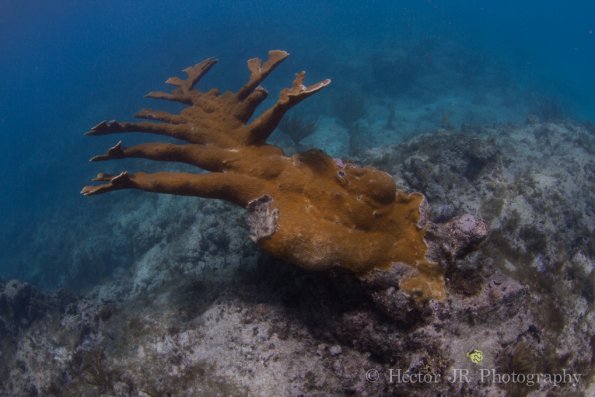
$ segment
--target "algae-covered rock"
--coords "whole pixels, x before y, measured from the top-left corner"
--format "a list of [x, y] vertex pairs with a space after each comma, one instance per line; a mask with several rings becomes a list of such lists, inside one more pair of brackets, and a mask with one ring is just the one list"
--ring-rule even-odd
[[[590, 396], [595, 356], [594, 273], [593, 220], [594, 161], [587, 148], [594, 145], [592, 132], [579, 124], [538, 122], [523, 126], [499, 126], [473, 134], [443, 132], [415, 137], [400, 145], [364, 152], [358, 161], [391, 171], [400, 187], [428, 191], [429, 219], [438, 226], [428, 232], [428, 243], [436, 256], [444, 257], [446, 293], [444, 301], [419, 302], [404, 291], [389, 277], [363, 281], [346, 271], [310, 272], [260, 254], [250, 240], [242, 213], [219, 202], [179, 203], [163, 197], [152, 203], [152, 210], [136, 212], [135, 224], [146, 230], [159, 226], [159, 233], [137, 245], [136, 259], [79, 297], [45, 293], [19, 282], [3, 283], [0, 289], [0, 313], [2, 338], [0, 372], [0, 394], [15, 396], [157, 396], [236, 395], [321, 396], [440, 395], [495, 396]], [[532, 374], [570, 374], [582, 376], [556, 385], [543, 379], [530, 385], [527, 381]], [[502, 382], [502, 374], [517, 374], [517, 382]], [[129, 196], [129, 206], [145, 202], [143, 197]], [[80, 239], [97, 239], [80, 230]], [[125, 246], [127, 232], [117, 236]], [[109, 216], [122, 212], [115, 207]], [[428, 380], [412, 384], [411, 379]]]

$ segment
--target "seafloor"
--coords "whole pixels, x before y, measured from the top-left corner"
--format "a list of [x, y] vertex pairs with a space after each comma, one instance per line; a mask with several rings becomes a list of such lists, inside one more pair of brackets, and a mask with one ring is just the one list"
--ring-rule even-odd
[[[289, 396], [594, 396], [595, 355], [595, 241], [593, 237], [595, 194], [595, 126], [565, 121], [541, 121], [533, 115], [525, 124], [453, 129], [445, 119], [443, 129], [403, 140], [400, 144], [358, 152], [356, 160], [389, 171], [403, 188], [424, 192], [433, 208], [433, 221], [442, 222], [462, 213], [473, 213], [490, 223], [490, 234], [478, 249], [447, 269], [448, 298], [443, 302], [415, 303], [393, 287], [369, 286], [342, 272], [311, 273], [265, 256], [248, 238], [243, 211], [221, 202], [134, 193], [95, 206], [93, 212], [77, 213], [65, 209], [49, 222], [61, 222], [70, 231], [60, 236], [43, 235], [44, 225], [40, 225], [39, 242], [32, 238], [31, 249], [53, 240], [55, 251], [39, 252], [36, 261], [51, 260], [67, 250], [73, 257], [67, 273], [57, 270], [66, 285], [80, 284], [80, 297], [64, 291], [46, 293], [18, 280], [0, 282], [0, 396]], [[532, 374], [581, 374], [579, 379], [565, 377], [563, 383], [525, 381]], [[524, 374], [524, 382], [488, 377], [482, 369], [501, 374]], [[417, 384], [394, 376], [399, 373], [430, 375]], [[467, 354], [475, 349], [483, 352], [483, 362], [473, 364]], [[468, 370], [468, 379], [448, 379], [458, 371]]]

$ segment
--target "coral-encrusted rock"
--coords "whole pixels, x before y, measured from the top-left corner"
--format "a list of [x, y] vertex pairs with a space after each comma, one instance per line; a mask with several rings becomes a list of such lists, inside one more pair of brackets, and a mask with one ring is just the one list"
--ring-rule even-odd
[[471, 296], [449, 301], [449, 304], [440, 308], [437, 313], [438, 317], [448, 317], [450, 320], [455, 319], [473, 324], [478, 323], [492, 323], [506, 320], [517, 315], [519, 311], [524, 309], [524, 303], [529, 302], [529, 289], [521, 284], [517, 281], [498, 272], [490, 275], [477, 294]]
[[248, 225], [250, 229], [250, 238], [257, 243], [261, 239], [269, 237], [275, 233], [278, 227], [279, 210], [272, 207], [272, 198], [265, 195], [248, 203], [247, 209], [248, 215]]
[[[488, 226], [483, 220], [470, 214], [466, 214], [455, 217], [443, 224], [437, 224], [425, 221], [427, 217], [422, 213], [420, 220], [420, 227], [428, 228], [425, 238], [428, 248], [427, 257], [445, 269], [452, 265], [456, 259], [460, 258], [476, 248], [486, 237], [488, 233]], [[416, 296], [412, 293], [411, 289], [403, 288], [403, 280], [412, 279], [419, 274], [417, 270], [400, 262], [396, 262], [386, 269], [374, 269], [360, 276], [361, 280], [371, 287], [384, 289], [388, 291], [398, 288], [398, 293], [389, 293], [393, 296], [389, 299], [377, 294], [376, 299], [380, 301], [382, 307], [401, 307], [402, 310], [387, 309], [394, 315], [398, 312], [398, 317], [406, 316], [406, 312], [419, 311], [418, 305], [409, 299]]]
[[488, 234], [488, 225], [482, 219], [469, 214], [465, 214], [453, 218], [447, 222], [442, 224], [430, 224], [430, 229], [426, 237], [430, 247], [428, 255], [431, 258], [442, 263], [450, 263], [455, 259], [463, 256], [476, 248], [485, 239]]
[[42, 317], [47, 310], [49, 306], [46, 296], [40, 292], [30, 284], [21, 282], [17, 280], [12, 280], [5, 283], [0, 283], [0, 331], [4, 330], [12, 334], [16, 334], [20, 329], [25, 328], [34, 321]]
[[[101, 281], [99, 297], [119, 301], [111, 316], [95, 293], [66, 305], [67, 309], [39, 317], [14, 338], [0, 338], [0, 395], [24, 397], [37, 396], [131, 395], [218, 396], [437, 396], [595, 396], [593, 381], [595, 357], [595, 313], [593, 309], [594, 261], [592, 232], [593, 180], [595, 136], [581, 126], [549, 125], [501, 128], [472, 138], [459, 134], [434, 134], [411, 139], [412, 144], [389, 148], [381, 167], [395, 170], [395, 178], [403, 184], [400, 164], [412, 156], [423, 158], [433, 177], [431, 191], [443, 193], [429, 200], [446, 239], [439, 254], [452, 259], [446, 270], [447, 297], [442, 301], [417, 302], [398, 288], [399, 273], [408, 269], [397, 266], [372, 283], [362, 283], [348, 271], [310, 272], [255, 253], [244, 224], [225, 220], [240, 218], [240, 212], [212, 199], [191, 207], [188, 201], [161, 196], [150, 206], [144, 197], [131, 195], [126, 204], [146, 210], [127, 213], [126, 230], [115, 237], [124, 247], [134, 237], [131, 230], [140, 226], [138, 234], [155, 223], [178, 225], [155, 230], [153, 247], [139, 250], [141, 258], [114, 279]], [[502, 373], [581, 373], [581, 382], [553, 385], [545, 383], [533, 386], [481, 382], [479, 370], [490, 368]], [[446, 243], [452, 234], [471, 244], [479, 223], [455, 217], [465, 212], [478, 214], [490, 224], [490, 232], [477, 251], [456, 259], [464, 244]], [[442, 376], [442, 382], [422, 384], [389, 382], [389, 370]], [[484, 145], [500, 154], [480, 170], [463, 175], [474, 151]], [[81, 239], [96, 243], [99, 229], [89, 229], [86, 215], [73, 213]], [[122, 206], [113, 206], [98, 223], [109, 230], [109, 220], [121, 217]], [[458, 369], [469, 371], [469, 382], [448, 382], [448, 376]], [[471, 362], [467, 353], [475, 349], [483, 352], [482, 366]], [[366, 381], [366, 372], [372, 368], [380, 373], [377, 382]], [[452, 203], [452, 208], [436, 209], [442, 203]], [[420, 175], [410, 175], [412, 181], [421, 182]], [[370, 156], [361, 162], [374, 163]]]

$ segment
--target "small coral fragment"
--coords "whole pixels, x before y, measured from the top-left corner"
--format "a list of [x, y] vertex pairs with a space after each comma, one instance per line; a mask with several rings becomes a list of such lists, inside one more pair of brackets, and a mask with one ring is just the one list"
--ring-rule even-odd
[[81, 193], [87, 196], [130, 188], [154, 192], [222, 199], [248, 208], [252, 239], [272, 255], [308, 269], [319, 270], [337, 266], [346, 268], [362, 276], [380, 271], [402, 268], [400, 286], [404, 291], [421, 297], [442, 299], [444, 295], [443, 271], [438, 264], [426, 258], [425, 227], [420, 209], [425, 200], [420, 193], [409, 194], [399, 191], [390, 175], [377, 169], [341, 162], [316, 149], [286, 157], [280, 148], [266, 142], [287, 111], [303, 100], [329, 85], [329, 79], [308, 86], [304, 85], [305, 72], [298, 72], [291, 87], [282, 90], [276, 103], [249, 123], [257, 107], [268, 95], [259, 85], [278, 64], [288, 57], [288, 52], [271, 50], [267, 61], [255, 58], [248, 61], [249, 81], [236, 92], [198, 91], [193, 87], [216, 62], [212, 57], [184, 70], [187, 79], [173, 77], [165, 81], [175, 87], [171, 93], [151, 92], [148, 97], [179, 102], [188, 105], [180, 114], [151, 110], [141, 110], [136, 116], [151, 122], [101, 122], [89, 131], [88, 135], [140, 132], [169, 136], [187, 142], [183, 144], [147, 143], [125, 148], [120, 141], [105, 154], [93, 157], [92, 161], [132, 158], [189, 163], [210, 173], [161, 172], [152, 174], [123, 172], [116, 176], [100, 174], [94, 180], [105, 184], [84, 187]]

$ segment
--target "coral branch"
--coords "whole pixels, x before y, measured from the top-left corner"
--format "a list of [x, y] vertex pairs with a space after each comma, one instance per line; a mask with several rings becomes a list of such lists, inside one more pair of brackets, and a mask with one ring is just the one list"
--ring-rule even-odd
[[175, 124], [157, 123], [143, 122], [137, 123], [133, 122], [103, 121], [90, 129], [85, 135], [96, 136], [118, 133], [141, 132], [167, 136], [193, 143], [208, 143], [213, 136], [204, 131], [204, 127], [197, 125], [190, 127], [183, 124]]
[[184, 81], [176, 77], [173, 77], [165, 81], [167, 82], [165, 83], [177, 85], [183, 92], [187, 92], [193, 89], [194, 87], [205, 74], [209, 71], [211, 67], [217, 63], [217, 59], [213, 58], [209, 58], [191, 67], [189, 67], [183, 70], [188, 77]]
[[84, 187], [81, 193], [86, 196], [100, 194], [123, 189], [137, 189], [150, 192], [202, 197], [207, 198], [223, 199], [242, 206], [246, 206], [248, 202], [259, 196], [262, 184], [256, 179], [241, 175], [230, 173], [195, 174], [171, 172], [149, 173], [133, 173], [123, 172], [116, 176], [100, 174], [93, 180], [109, 182], [108, 183], [91, 187]]
[[122, 189], [138, 189], [153, 192], [223, 199], [248, 208], [252, 239], [271, 254], [305, 268], [317, 270], [338, 266], [348, 269], [363, 277], [376, 273], [400, 275], [399, 287], [405, 292], [424, 298], [444, 298], [444, 281], [441, 266], [427, 258], [425, 201], [420, 193], [407, 194], [398, 190], [390, 175], [370, 167], [361, 167], [332, 158], [320, 151], [314, 150], [287, 157], [281, 149], [265, 142], [287, 111], [297, 104], [330, 84], [328, 79], [309, 86], [304, 85], [304, 71], [297, 74], [291, 87], [282, 90], [276, 103], [249, 124], [246, 123], [268, 94], [259, 84], [289, 55], [283, 51], [270, 51], [267, 61], [256, 58], [249, 60], [250, 80], [235, 93], [215, 90], [200, 92], [193, 87], [216, 62], [213, 57], [185, 70], [187, 79], [172, 77], [166, 81], [176, 87], [171, 93], [151, 92], [148, 97], [177, 101], [189, 105], [178, 114], [143, 109], [136, 117], [159, 121], [134, 123], [112, 121], [99, 123], [87, 134], [98, 135], [137, 131], [169, 136], [190, 142], [189, 144], [147, 143], [125, 148], [120, 141], [105, 154], [94, 157], [91, 161], [99, 161], [134, 157], [160, 161], [172, 161], [192, 164], [212, 173], [187, 173], [165, 172], [152, 174], [123, 172], [118, 175], [100, 174], [93, 180], [101, 184], [83, 187], [82, 194], [89, 196]]
[[265, 89], [261, 87], [257, 87], [254, 91], [247, 96], [239, 105], [234, 115], [243, 123], [247, 122], [251, 117], [256, 109], [267, 97], [268, 93]]
[[146, 143], [133, 146], [129, 148], [123, 148], [120, 140], [116, 145], [110, 148], [106, 154], [92, 157], [91, 162], [127, 158], [141, 158], [159, 161], [166, 161], [187, 163], [209, 171], [217, 172], [229, 168], [224, 163], [225, 156], [229, 154], [227, 150], [192, 144], [180, 145], [164, 143]]
[[136, 113], [134, 117], [145, 119], [162, 121], [167, 123], [176, 124], [182, 124], [186, 121], [179, 115], [175, 115], [168, 112], [156, 110], [147, 109], [143, 109]]
[[179, 94], [167, 93], [159, 91], [152, 91], [145, 95], [145, 97], [154, 99], [158, 99], [170, 101], [179, 102], [184, 104], [191, 105], [192, 103], [192, 96], [188, 94]]
[[279, 99], [276, 104], [266, 111], [251, 124], [249, 125], [250, 131], [250, 141], [256, 143], [260, 143], [266, 140], [278, 125], [285, 113], [294, 106], [303, 100], [324, 88], [331, 83], [330, 78], [309, 86], [304, 86], [303, 81], [306, 73], [303, 71], [296, 75], [291, 88], [282, 89]]
[[279, 64], [289, 56], [288, 52], [277, 50], [273, 50], [268, 53], [268, 59], [264, 64], [260, 58], [253, 58], [247, 61], [249, 71], [251, 74], [249, 82], [240, 89], [236, 95], [240, 101], [245, 99]]
[[135, 123], [133, 122], [103, 121], [90, 129], [85, 135], [104, 135], [125, 132], [145, 132], [176, 137], [187, 132], [186, 128], [175, 125], [145, 122]]

